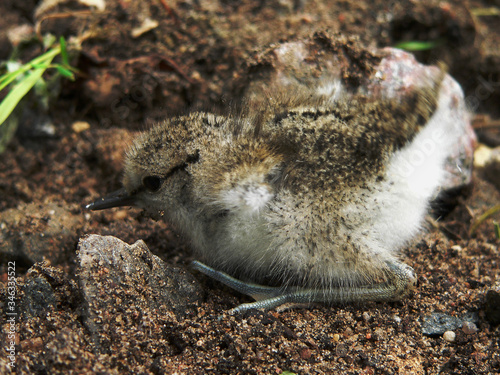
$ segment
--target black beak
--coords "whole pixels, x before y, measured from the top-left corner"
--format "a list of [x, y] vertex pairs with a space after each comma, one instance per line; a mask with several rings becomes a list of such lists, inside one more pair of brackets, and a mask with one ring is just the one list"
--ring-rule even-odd
[[130, 195], [124, 188], [122, 188], [110, 194], [105, 197], [101, 198], [94, 202], [87, 205], [85, 208], [93, 211], [106, 209], [114, 207], [129, 206], [133, 206], [135, 202], [135, 198], [134, 195]]

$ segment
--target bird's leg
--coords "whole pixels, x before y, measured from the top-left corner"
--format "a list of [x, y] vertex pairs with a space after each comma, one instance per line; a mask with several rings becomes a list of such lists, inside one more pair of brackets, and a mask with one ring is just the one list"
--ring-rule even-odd
[[266, 286], [252, 283], [244, 282], [233, 277], [224, 272], [218, 271], [198, 261], [193, 261], [190, 267], [212, 278], [243, 294], [250, 296], [258, 301], [275, 297], [282, 295], [285, 291], [283, 288]]
[[374, 301], [392, 301], [399, 300], [407, 296], [416, 284], [416, 276], [413, 269], [404, 263], [396, 262], [387, 262], [387, 281], [370, 285], [360, 286], [347, 288], [343, 287], [324, 289], [309, 289], [296, 287], [284, 289], [279, 287], [272, 287], [244, 282], [234, 278], [223, 272], [214, 269], [198, 261], [193, 261], [191, 267], [243, 294], [251, 296], [256, 302], [243, 304], [231, 309], [228, 313], [237, 313], [252, 309], [271, 309], [287, 303], [297, 304], [312, 303], [323, 303], [327, 304]]

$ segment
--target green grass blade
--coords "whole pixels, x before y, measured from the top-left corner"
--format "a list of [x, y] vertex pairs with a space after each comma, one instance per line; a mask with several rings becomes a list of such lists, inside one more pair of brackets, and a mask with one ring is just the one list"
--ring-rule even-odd
[[57, 46], [38, 57], [34, 59], [25, 65], [34, 65], [42, 63], [45, 63], [50, 64], [54, 57], [58, 55], [61, 51], [61, 50], [60, 46]]
[[394, 47], [397, 48], [412, 52], [419, 51], [429, 50], [435, 48], [441, 44], [441, 41], [404, 41], [406, 42], [401, 42], [396, 44]]
[[38, 69], [42, 68], [43, 69], [47, 69], [49, 66], [50, 65], [44, 62], [43, 63], [31, 64], [33, 69]]
[[0, 91], [16, 79], [19, 75], [24, 73], [25, 72], [20, 69], [17, 70], [13, 72], [8, 73], [1, 77], [0, 78]]
[[56, 47], [48, 51], [42, 55], [25, 64], [15, 71], [0, 77], [0, 90], [4, 89], [8, 85], [14, 81], [18, 76], [34, 68], [41, 68], [44, 66], [48, 66], [55, 56], [59, 54], [61, 50], [60, 47]]
[[34, 70], [24, 79], [15, 85], [9, 93], [0, 104], [0, 124], [1, 126], [15, 108], [20, 101], [29, 91], [36, 83], [40, 78], [44, 72], [45, 72], [46, 68], [40, 68]]
[[65, 67], [60, 65], [55, 66], [55, 67], [60, 74], [65, 77], [70, 79], [71, 80], [75, 80], [73, 72]]
[[490, 7], [488, 8], [475, 8], [471, 9], [471, 13], [475, 16], [481, 17], [482, 16], [496, 16], [500, 15], [500, 9], [495, 7]]
[[66, 46], [66, 42], [63, 36], [61, 36], [60, 39], [60, 43], [61, 57], [63, 65], [68, 66], [69, 66], [69, 61]]
[[61, 36], [60, 41], [60, 45], [55, 47], [38, 57], [25, 64], [14, 72], [3, 75], [0, 79], [0, 91], [11, 83], [18, 77], [23, 74], [29, 72], [29, 74], [21, 79], [10, 91], [0, 104], [0, 125], [2, 125], [25, 95], [32, 89], [42, 76], [46, 69], [53, 66], [50, 65], [56, 55], [61, 54], [63, 65], [56, 65], [54, 66], [62, 76], [69, 78], [74, 80], [73, 70], [69, 65], [65, 39]]

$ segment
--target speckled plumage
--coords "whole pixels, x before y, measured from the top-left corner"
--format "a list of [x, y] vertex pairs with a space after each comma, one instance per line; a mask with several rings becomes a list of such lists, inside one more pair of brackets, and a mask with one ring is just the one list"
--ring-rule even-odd
[[123, 184], [135, 204], [152, 212], [162, 211], [166, 219], [173, 224], [190, 240], [197, 258], [213, 268], [249, 282], [278, 286], [281, 295], [293, 291], [309, 291], [302, 300], [329, 302], [367, 300], [392, 300], [404, 297], [411, 289], [415, 279], [412, 269], [398, 261], [398, 250], [418, 233], [428, 207], [445, 173], [443, 167], [448, 145], [452, 144], [453, 124], [442, 119], [446, 114], [439, 111], [439, 91], [443, 74], [400, 100], [375, 100], [356, 95], [346, 100], [331, 100], [313, 92], [271, 95], [267, 108], [253, 108], [250, 102], [242, 113], [222, 116], [199, 112], [167, 120], [140, 136], [127, 154]]

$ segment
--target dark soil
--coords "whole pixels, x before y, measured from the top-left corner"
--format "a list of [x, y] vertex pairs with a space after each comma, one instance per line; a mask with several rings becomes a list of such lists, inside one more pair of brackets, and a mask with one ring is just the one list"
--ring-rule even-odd
[[[206, 297], [182, 317], [163, 310], [118, 309], [104, 313], [109, 338], [98, 346], [82, 319], [83, 299], [76, 281], [78, 239], [85, 234], [113, 235], [130, 244], [142, 238], [151, 251], [169, 264], [184, 267], [191, 260], [189, 248], [165, 222], [151, 220], [136, 209], [117, 209], [89, 214], [83, 207], [101, 195], [119, 188], [123, 153], [136, 132], [165, 117], [199, 107], [219, 110], [238, 100], [252, 72], [249, 67], [265, 68], [266, 61], [259, 59], [270, 45], [284, 40], [306, 38], [318, 31], [357, 40], [366, 46], [383, 47], [410, 40], [437, 41], [437, 48], [415, 53], [421, 63], [446, 62], [450, 74], [462, 85], [469, 107], [481, 115], [480, 141], [496, 142], [500, 112], [500, 15], [477, 16], [478, 9], [500, 9], [499, 1], [300, 1], [224, 1], [106, 0], [106, 9], [99, 13], [74, 0], [42, 9], [44, 2], [4, 0], [0, 5], [0, 61], [7, 60], [14, 49], [7, 33], [22, 24], [37, 26], [39, 33], [81, 37], [81, 50], [72, 60], [82, 73], [75, 82], [62, 81], [59, 94], [44, 114], [54, 122], [54, 134], [34, 131], [35, 118], [24, 122], [0, 160], [0, 266], [2, 343], [7, 343], [8, 264], [15, 261], [17, 281], [16, 373], [72, 373], [237, 374], [280, 374], [287, 371], [299, 374], [492, 374], [500, 372], [500, 332], [485, 295], [500, 280], [498, 240], [494, 234], [493, 216], [484, 222], [473, 235], [468, 234], [472, 222], [500, 201], [500, 192], [477, 172], [470, 190], [459, 197], [457, 206], [445, 217], [428, 225], [429, 230], [404, 250], [405, 260], [418, 273], [418, 285], [413, 296], [402, 302], [270, 311], [254, 311], [218, 319], [224, 312], [248, 299], [198, 274]], [[436, 312], [459, 318], [470, 314], [477, 330], [459, 327], [454, 342], [447, 341], [439, 334], [430, 337], [421, 331], [425, 317]], [[35, 289], [52, 297], [28, 312], [22, 310]], [[24, 62], [43, 52], [33, 41], [18, 48]], [[136, 31], [148, 18], [159, 22], [149, 31]], [[0, 372], [9, 371], [3, 354], [0, 358]], [[77, 120], [89, 123], [88, 129], [75, 126]]]

